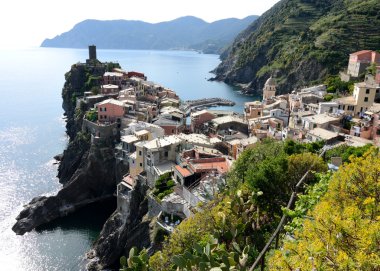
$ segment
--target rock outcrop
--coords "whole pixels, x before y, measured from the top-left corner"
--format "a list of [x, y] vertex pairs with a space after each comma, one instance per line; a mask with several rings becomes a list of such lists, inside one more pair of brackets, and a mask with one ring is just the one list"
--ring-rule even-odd
[[77, 169], [70, 179], [58, 193], [57, 195], [49, 197], [38, 197], [33, 199], [16, 218], [17, 222], [12, 229], [17, 234], [23, 234], [30, 231], [36, 227], [73, 212], [82, 207], [88, 204], [108, 198], [112, 197], [116, 186], [115, 171], [115, 162], [114, 153], [112, 148], [92, 145], [89, 151], [84, 154]]
[[74, 64], [69, 72], [65, 74], [65, 83], [62, 91], [63, 107], [67, 118], [66, 131], [70, 139], [68, 146], [61, 157], [58, 172], [59, 181], [64, 185], [57, 195], [49, 197], [39, 197], [35, 198], [28, 204], [24, 208], [16, 219], [17, 221], [12, 230], [19, 234], [23, 234], [30, 231], [36, 227], [72, 212], [90, 203], [112, 196], [116, 185], [116, 177], [114, 151], [112, 146], [99, 144], [95, 145], [90, 143], [90, 135], [81, 132], [82, 119], [86, 108], [82, 105], [77, 109], [76, 104], [77, 96], [81, 96], [88, 88], [89, 78], [95, 78], [104, 73], [108, 64], [102, 64], [98, 61], [96, 65], [88, 64]]
[[87, 265], [87, 269], [93, 271], [111, 267], [117, 264], [121, 255], [126, 252], [128, 253], [131, 248], [135, 246], [141, 249], [144, 247], [149, 247], [151, 242], [150, 237], [150, 221], [146, 215], [148, 211], [148, 202], [145, 196], [147, 188], [146, 186], [142, 186], [137, 184], [134, 189], [130, 192], [129, 209], [129, 214], [122, 214], [116, 210], [107, 221], [104, 226], [97, 241], [94, 245], [92, 250], [86, 254], [89, 261]]

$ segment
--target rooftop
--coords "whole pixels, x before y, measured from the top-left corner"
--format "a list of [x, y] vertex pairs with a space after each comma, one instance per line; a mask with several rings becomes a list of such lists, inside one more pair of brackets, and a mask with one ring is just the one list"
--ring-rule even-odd
[[99, 105], [112, 104], [120, 106], [124, 106], [124, 103], [120, 101], [113, 99], [109, 99], [105, 100], [99, 103], [96, 104]]
[[120, 88], [116, 85], [112, 84], [105, 84], [107, 85], [102, 85], [101, 88], [106, 89], [116, 89]]
[[188, 177], [189, 176], [193, 174], [186, 168], [182, 168], [181, 166], [177, 165], [175, 167], [178, 172], [184, 177]]
[[240, 142], [240, 144], [245, 147], [256, 143], [258, 142], [258, 138], [254, 136], [251, 136], [251, 137], [243, 139]]
[[137, 131], [135, 133], [136, 136], [140, 136], [144, 135], [149, 134], [149, 131], [144, 129], [143, 130]]
[[360, 88], [377, 88], [377, 84], [375, 82], [371, 83], [371, 82], [364, 81], [364, 82], [355, 83], [355, 87], [356, 86]]
[[112, 76], [119, 77], [123, 77], [123, 73], [115, 72], [105, 72], [103, 76]]
[[216, 118], [211, 121], [217, 125], [218, 125], [231, 122], [238, 122], [244, 124], [246, 124], [243, 119], [238, 117], [232, 116], [225, 116], [217, 118]]
[[350, 54], [351, 55], [359, 55], [369, 53], [373, 51], [370, 50], [360, 50], [362, 51], [358, 51]]
[[166, 173], [171, 172], [173, 167], [176, 165], [175, 163], [171, 161], [168, 161], [161, 164], [154, 166], [155, 170], [158, 174], [158, 175], [162, 175]]
[[354, 97], [352, 96], [348, 96], [346, 97], [338, 98], [333, 101], [337, 102], [338, 104], [351, 105], [356, 105], [357, 103]]
[[367, 112], [378, 113], [380, 112], [380, 103], [374, 103], [367, 111]]
[[337, 117], [333, 117], [326, 114], [316, 114], [311, 116], [303, 117], [304, 120], [312, 123], [319, 124], [323, 124], [335, 121], [339, 121], [339, 118]]
[[125, 135], [127, 136], [122, 136], [121, 139], [122, 142], [131, 143], [135, 142], [139, 140], [136, 136], [132, 135]]
[[338, 135], [338, 133], [334, 132], [321, 128], [316, 128], [314, 129], [309, 131], [308, 134], [315, 136], [324, 140], [330, 140], [337, 137]]
[[191, 115], [191, 117], [194, 117], [208, 113], [211, 114], [213, 113], [211, 113], [207, 110], [202, 110], [200, 111], [192, 112]]
[[174, 144], [176, 144], [182, 142], [182, 138], [181, 140], [178, 136], [172, 135], [170, 136], [163, 137], [161, 138], [157, 138], [150, 141], [145, 144], [144, 147], [148, 149], [156, 149]]
[[203, 134], [184, 134], [182, 133], [178, 135], [178, 137], [188, 142], [196, 144], [211, 145], [212, 145], [216, 143], [221, 142], [220, 139], [214, 140], [216, 139], [210, 140], [212, 139]]
[[224, 162], [212, 162], [196, 163], [192, 163], [193, 167], [197, 170], [208, 170], [215, 169], [219, 171], [221, 173], [225, 173], [228, 171], [229, 167], [227, 161], [222, 161]]
[[181, 126], [182, 124], [180, 122], [173, 120], [162, 117], [159, 117], [156, 121], [152, 122], [156, 125], [163, 126], [167, 125], [172, 126]]

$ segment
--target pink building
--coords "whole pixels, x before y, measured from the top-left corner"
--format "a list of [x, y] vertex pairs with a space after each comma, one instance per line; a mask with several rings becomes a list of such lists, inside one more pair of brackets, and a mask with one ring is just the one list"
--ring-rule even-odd
[[354, 77], [357, 77], [364, 72], [365, 72], [366, 68], [369, 66], [373, 63], [380, 65], [380, 55], [378, 52], [369, 50], [363, 50], [350, 54], [348, 67], [347, 74], [348, 74]]
[[217, 117], [215, 115], [211, 113], [206, 110], [204, 110], [200, 111], [191, 113], [191, 131], [195, 132], [199, 132], [202, 128], [204, 123], [206, 123]]
[[104, 101], [97, 104], [96, 105], [98, 112], [98, 121], [101, 122], [113, 122], [118, 121], [124, 116], [125, 110], [124, 103], [114, 99], [108, 99]]

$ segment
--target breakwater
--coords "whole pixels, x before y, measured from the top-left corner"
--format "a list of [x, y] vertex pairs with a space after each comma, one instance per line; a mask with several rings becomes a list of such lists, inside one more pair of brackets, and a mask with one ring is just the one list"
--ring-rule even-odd
[[232, 101], [227, 99], [219, 98], [205, 98], [201, 99], [193, 100], [188, 100], [182, 103], [180, 107], [181, 110], [186, 113], [187, 116], [190, 115], [191, 111], [202, 108], [202, 107], [223, 106], [234, 106], [235, 102]]

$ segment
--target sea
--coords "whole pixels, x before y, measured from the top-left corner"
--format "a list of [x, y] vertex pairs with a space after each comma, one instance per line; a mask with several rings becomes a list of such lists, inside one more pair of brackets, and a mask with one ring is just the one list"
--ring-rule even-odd
[[[102, 212], [95, 211], [97, 206], [91, 206], [65, 218], [59, 219], [22, 236], [16, 235], [11, 229], [19, 212], [34, 197], [42, 195], [48, 196], [56, 194], [61, 187], [57, 178], [57, 165], [53, 157], [63, 152], [68, 142], [63, 115], [61, 92], [64, 82], [64, 74], [69, 71], [72, 64], [86, 61], [89, 52], [85, 49], [29, 48], [25, 49], [0, 49], [0, 202], [0, 270], [12, 271], [71, 270], [84, 270], [84, 256], [98, 236], [104, 222], [114, 209], [114, 203], [110, 202]], [[233, 110], [242, 114], [244, 102], [256, 100], [257, 97], [243, 95], [239, 90], [220, 82], [207, 80], [214, 75], [210, 73], [220, 62], [218, 55], [211, 55], [188, 51], [98, 50], [97, 57], [100, 61], [118, 61], [124, 70], [144, 72], [149, 80], [175, 90], [182, 100], [195, 99], [207, 97], [222, 97], [236, 102], [235, 107], [220, 107], [215, 109]]]

